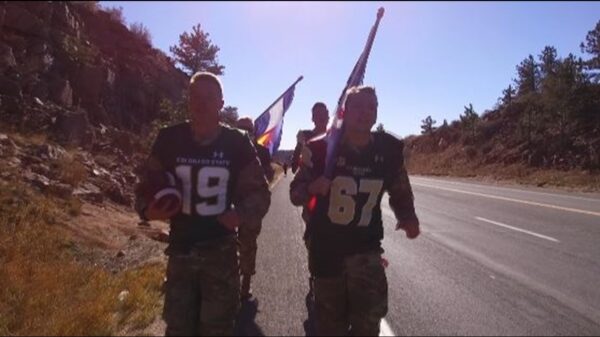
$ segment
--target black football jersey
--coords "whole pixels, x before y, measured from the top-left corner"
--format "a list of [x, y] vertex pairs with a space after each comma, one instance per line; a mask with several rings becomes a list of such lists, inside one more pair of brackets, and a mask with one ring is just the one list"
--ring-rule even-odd
[[[333, 265], [341, 265], [332, 260], [327, 263], [327, 259], [340, 259], [348, 255], [380, 249], [383, 232], [381, 209], [381, 202], [383, 194], [388, 188], [403, 162], [403, 143], [391, 135], [380, 132], [373, 132], [370, 144], [359, 150], [341, 143], [336, 160], [329, 196], [318, 196], [311, 212], [309, 223], [310, 239], [314, 257], [320, 260], [317, 264], [327, 268]], [[313, 176], [318, 176], [324, 172], [327, 143], [324, 139], [309, 144], [312, 154]]]
[[163, 168], [175, 176], [183, 197], [182, 211], [171, 219], [170, 245], [186, 248], [196, 243], [233, 234], [217, 221], [217, 216], [223, 213], [231, 208], [233, 191], [241, 169], [256, 159], [256, 152], [248, 136], [237, 130], [221, 125], [221, 134], [209, 144], [201, 145], [194, 141], [190, 123], [183, 123], [161, 130], [152, 148], [152, 156], [159, 160]]

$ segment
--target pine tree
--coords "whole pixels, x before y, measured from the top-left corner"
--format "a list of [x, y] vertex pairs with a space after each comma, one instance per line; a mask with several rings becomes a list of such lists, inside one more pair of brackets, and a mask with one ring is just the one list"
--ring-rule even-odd
[[179, 63], [187, 72], [190, 76], [199, 71], [207, 71], [217, 75], [222, 75], [225, 67], [217, 63], [217, 54], [220, 47], [213, 45], [209, 37], [209, 33], [205, 33], [201, 28], [200, 23], [192, 28], [192, 33], [185, 32], [179, 36], [179, 44], [176, 46], [171, 46], [170, 50], [174, 57], [175, 61]]
[[469, 131], [472, 137], [475, 138], [476, 134], [476, 129], [479, 118], [478, 114], [475, 112], [473, 107], [471, 103], [470, 102], [469, 107], [465, 106], [464, 114], [459, 116], [464, 128]]
[[428, 117], [421, 121], [423, 124], [421, 126], [422, 131], [421, 134], [433, 135], [432, 134], [435, 129], [434, 125], [436, 124], [436, 121], [431, 118], [431, 116], [426, 116]]

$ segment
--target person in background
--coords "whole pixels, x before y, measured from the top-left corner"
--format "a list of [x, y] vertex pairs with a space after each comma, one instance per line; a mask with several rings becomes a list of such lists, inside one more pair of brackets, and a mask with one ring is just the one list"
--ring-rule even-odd
[[[249, 222], [240, 226], [238, 234], [240, 246], [240, 263], [241, 285], [241, 300], [248, 300], [252, 298], [251, 283], [252, 277], [256, 272], [257, 239], [260, 233], [262, 226], [262, 219], [250, 218], [247, 220], [242, 218], [242, 222]], [[238, 128], [246, 131], [252, 140], [255, 147], [263, 169], [264, 175], [268, 182], [272, 182], [274, 175], [274, 171], [271, 165], [271, 157], [268, 149], [255, 141], [254, 126], [252, 119], [248, 117], [243, 117], [238, 120], [237, 125]]]
[[299, 166], [301, 153], [302, 153], [303, 145], [308, 141], [313, 138], [326, 133], [329, 120], [329, 112], [326, 105], [321, 102], [316, 102], [312, 108], [312, 120], [314, 124], [313, 130], [300, 130], [297, 135], [297, 144], [294, 150], [292, 158], [292, 173], [296, 173]]
[[[297, 134], [297, 143], [291, 159], [291, 163], [292, 173], [296, 173], [300, 165], [301, 160], [309, 160], [310, 152], [305, 151], [309, 149], [304, 145], [312, 139], [321, 135], [325, 135], [329, 121], [329, 112], [327, 106], [322, 102], [316, 102], [311, 109], [312, 113], [312, 121], [314, 125], [313, 130], [300, 130]], [[310, 274], [309, 279], [309, 293], [312, 298], [313, 292], [313, 282], [311, 261], [307, 234], [308, 225], [307, 223], [303, 237], [309, 258], [308, 259], [308, 269]], [[307, 207], [303, 208], [302, 216], [305, 222], [307, 222]]]

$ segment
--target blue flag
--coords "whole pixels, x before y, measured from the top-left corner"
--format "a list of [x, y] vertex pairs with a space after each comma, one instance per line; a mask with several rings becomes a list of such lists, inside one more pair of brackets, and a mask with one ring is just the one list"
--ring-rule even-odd
[[264, 112], [254, 120], [256, 139], [258, 143], [266, 147], [272, 156], [278, 149], [281, 141], [283, 122], [285, 113], [289, 108], [294, 98], [295, 86], [303, 78], [302, 76], [293, 84]]

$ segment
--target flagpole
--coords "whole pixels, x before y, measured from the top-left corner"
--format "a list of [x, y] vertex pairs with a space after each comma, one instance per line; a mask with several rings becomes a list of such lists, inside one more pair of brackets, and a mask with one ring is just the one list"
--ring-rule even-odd
[[[303, 79], [303, 77], [302, 75], [291, 85], [275, 100], [263, 113], [270, 110], [287, 92], [299, 82]], [[262, 113], [261, 114], [262, 116]], [[260, 118], [260, 115], [259, 116]]]
[[[376, 21], [371, 30], [368, 37], [367, 43], [360, 56], [359, 59], [362, 58], [365, 52], [368, 59], [375, 37], [377, 31], [381, 20], [383, 16], [385, 11], [383, 7], [379, 7], [376, 17]], [[345, 95], [346, 91], [348, 89], [348, 84], [352, 81], [352, 77], [350, 77], [338, 101], [338, 109], [339, 105], [343, 104], [342, 100]], [[352, 74], [355, 74], [355, 69], [353, 69]]]
[[[381, 6], [378, 10], [375, 23], [371, 29], [365, 46], [362, 53], [360, 54], [359, 59], [355, 65], [340, 97], [337, 104], [336, 113], [333, 123], [328, 133], [327, 152], [324, 175], [328, 179], [332, 178], [335, 165], [334, 161], [338, 151], [338, 145], [341, 137], [342, 127], [339, 125], [338, 114], [344, 103], [343, 101], [350, 84], [356, 82], [356, 77], [360, 72], [360, 67], [364, 67], [361, 76], [364, 76], [364, 72], [366, 72], [366, 65], [378, 28], [380, 22], [384, 14], [385, 9]], [[357, 82], [362, 83], [362, 78]], [[341, 122], [343, 123], [343, 118]]]

